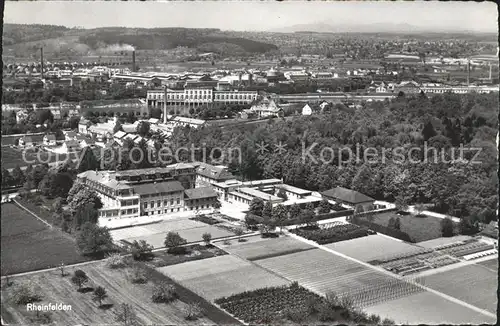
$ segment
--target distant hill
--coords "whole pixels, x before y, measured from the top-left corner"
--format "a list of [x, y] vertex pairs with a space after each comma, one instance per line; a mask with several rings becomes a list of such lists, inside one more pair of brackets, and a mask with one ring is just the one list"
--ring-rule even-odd
[[46, 40], [56, 44], [59, 39], [66, 49], [79, 48], [92, 51], [111, 50], [129, 50], [133, 49], [144, 50], [163, 50], [175, 48], [179, 46], [204, 49], [208, 47], [216, 51], [219, 43], [222, 51], [229, 51], [252, 53], [262, 53], [277, 49], [276, 45], [238, 37], [229, 37], [225, 35], [218, 29], [165, 28], [155, 28], [151, 29], [139, 28], [112, 27], [91, 29], [67, 28], [63, 26], [43, 25], [28, 25], [4, 24], [3, 46], [19, 50], [28, 44], [30, 50], [39, 44], [43, 46]]
[[444, 29], [438, 30], [434, 28], [425, 28], [412, 25], [405, 23], [382, 23], [360, 24], [350, 24], [336, 25], [324, 23], [314, 23], [310, 24], [301, 24], [275, 29], [270, 32], [288, 33], [305, 32], [303, 31], [322, 33], [380, 33], [403, 34], [409, 34], [429, 32], [430, 33], [450, 33], [463, 34], [476, 33], [478, 32], [466, 30]]

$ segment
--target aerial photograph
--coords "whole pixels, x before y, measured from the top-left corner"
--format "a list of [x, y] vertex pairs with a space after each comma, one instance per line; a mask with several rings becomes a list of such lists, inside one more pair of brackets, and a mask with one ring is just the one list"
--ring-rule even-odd
[[1, 325], [112, 326], [167, 325], [461, 325], [498, 324], [498, 219], [499, 71], [498, 8], [494, 2], [388, 1], [196, 1], [8, 1], [4, 2], [2, 45], [1, 204]]

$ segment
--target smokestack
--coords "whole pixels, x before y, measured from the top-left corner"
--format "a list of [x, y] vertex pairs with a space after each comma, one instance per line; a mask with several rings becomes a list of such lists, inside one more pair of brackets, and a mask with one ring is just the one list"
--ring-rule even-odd
[[135, 55], [135, 51], [136, 50], [132, 51], [132, 72], [135, 72], [136, 70], [136, 62]]
[[40, 58], [41, 62], [41, 79], [43, 79], [44, 75], [44, 70], [43, 55], [43, 48], [40, 48], [40, 52], [41, 58], [40, 56], [41, 60]]
[[489, 79], [491, 82], [492, 78], [492, 65], [490, 62], [489, 69], [490, 67], [489, 72]]
[[469, 86], [470, 80], [470, 60], [468, 60], [467, 65], [467, 86]]
[[165, 85], [164, 96], [164, 105], [163, 116], [164, 124], [168, 123], [167, 122], [167, 96], [168, 90], [166, 86]]

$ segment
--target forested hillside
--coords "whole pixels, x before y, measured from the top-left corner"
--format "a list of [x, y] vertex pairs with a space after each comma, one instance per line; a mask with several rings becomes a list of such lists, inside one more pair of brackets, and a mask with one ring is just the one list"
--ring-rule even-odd
[[202, 50], [208, 46], [216, 52], [218, 44], [227, 49], [230, 44], [236, 52], [261, 53], [277, 49], [275, 45], [239, 37], [230, 37], [222, 33], [217, 29], [164, 28], [151, 29], [115, 27], [111, 28], [83, 29], [69, 29], [63, 26], [41, 25], [27, 25], [5, 24], [4, 29], [4, 46], [16, 45], [28, 42], [71, 36], [79, 36], [73, 41], [75, 46], [79, 44], [87, 45], [94, 51], [111, 45], [122, 44], [134, 47], [141, 50], [162, 50], [175, 48], [179, 46], [184, 46]]
[[[436, 211], [488, 221], [496, 217], [498, 180], [497, 175], [497, 152], [495, 140], [498, 128], [498, 98], [496, 94], [483, 95], [475, 94], [463, 95], [445, 94], [428, 98], [424, 96], [401, 98], [386, 102], [368, 103], [361, 109], [351, 109], [337, 104], [331, 111], [320, 116], [298, 117], [290, 121], [277, 120], [264, 126], [256, 127], [252, 125], [222, 131], [216, 128], [206, 128], [202, 130], [177, 129], [170, 143], [179, 146], [194, 143], [195, 147], [205, 147], [208, 154], [212, 148], [225, 147], [225, 154], [229, 148], [241, 148], [242, 162], [226, 162], [233, 172], [246, 179], [269, 178], [283, 178], [286, 183], [308, 189], [321, 191], [337, 186], [352, 188], [375, 198], [393, 201], [397, 199], [410, 203], [432, 203]], [[349, 160], [345, 152], [341, 163], [338, 158], [339, 149], [350, 148], [354, 154], [359, 146], [360, 158]], [[477, 150], [463, 150], [463, 156], [469, 163], [459, 161], [461, 144], [466, 148], [482, 148], [478, 157], [474, 157]], [[368, 147], [379, 152], [375, 159], [363, 158], [363, 152]], [[286, 143], [286, 152], [278, 153], [274, 144]], [[431, 150], [424, 156], [424, 144], [436, 148], [437, 156]], [[269, 144], [266, 153], [259, 152], [259, 144]], [[476, 165], [469, 161], [473, 160], [482, 162]], [[329, 163], [332, 151], [335, 157]], [[383, 147], [387, 152], [382, 156]]]

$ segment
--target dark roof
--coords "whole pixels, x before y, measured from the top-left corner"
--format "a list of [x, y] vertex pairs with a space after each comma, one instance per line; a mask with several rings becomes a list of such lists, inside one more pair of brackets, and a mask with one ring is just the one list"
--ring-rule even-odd
[[216, 197], [217, 195], [216, 191], [213, 188], [209, 187], [199, 187], [201, 188], [187, 189], [184, 192], [185, 194], [188, 199], [198, 199], [205, 198]]
[[197, 173], [202, 176], [204, 176], [211, 179], [218, 180], [222, 181], [234, 178], [234, 176], [229, 172], [222, 167], [218, 167], [205, 163], [199, 163], [199, 165], [197, 169]]
[[56, 136], [53, 134], [48, 134], [45, 136], [47, 139], [48, 140], [56, 140]]
[[134, 192], [140, 195], [152, 194], [167, 193], [182, 191], [185, 189], [179, 181], [168, 181], [166, 182], [156, 183], [142, 184], [133, 186]]
[[340, 200], [347, 203], [356, 204], [368, 202], [373, 202], [374, 199], [359, 192], [349, 189], [341, 187], [337, 187], [320, 193], [324, 196]]

